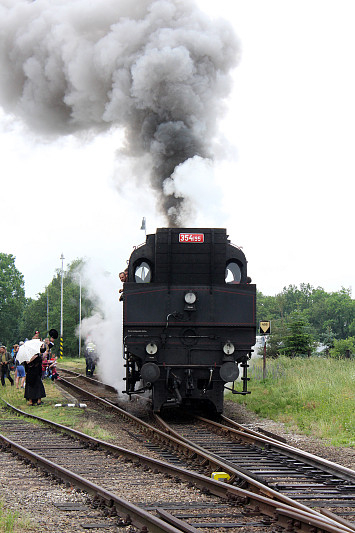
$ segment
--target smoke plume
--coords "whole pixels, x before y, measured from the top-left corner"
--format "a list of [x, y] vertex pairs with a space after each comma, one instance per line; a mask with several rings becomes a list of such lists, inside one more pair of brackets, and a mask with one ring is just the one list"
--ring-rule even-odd
[[[190, 0], [64, 0], [0, 0], [0, 102], [4, 109], [23, 119], [33, 130], [46, 135], [59, 135], [83, 132], [97, 132], [111, 128], [123, 128], [125, 133], [124, 153], [131, 157], [149, 157], [151, 184], [157, 194], [159, 206], [171, 226], [181, 224], [187, 210], [184, 199], [171, 183], [175, 169], [190, 158], [213, 158], [213, 145], [217, 132], [217, 121], [224, 109], [224, 102], [231, 88], [230, 72], [239, 60], [239, 43], [230, 25], [225, 21], [212, 21]], [[168, 178], [170, 187], [163, 187]]]

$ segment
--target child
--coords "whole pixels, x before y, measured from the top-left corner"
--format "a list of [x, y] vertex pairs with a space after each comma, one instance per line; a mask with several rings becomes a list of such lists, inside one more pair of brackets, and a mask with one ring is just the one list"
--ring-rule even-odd
[[48, 370], [50, 371], [51, 375], [51, 380], [54, 381], [54, 380], [59, 378], [56, 367], [57, 363], [57, 359], [53, 354], [52, 357], [49, 362], [49, 365]]

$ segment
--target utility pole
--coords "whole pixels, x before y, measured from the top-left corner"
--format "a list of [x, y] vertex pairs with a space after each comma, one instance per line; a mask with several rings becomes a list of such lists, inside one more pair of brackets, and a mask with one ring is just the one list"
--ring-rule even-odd
[[81, 326], [82, 312], [81, 308], [82, 304], [82, 291], [81, 276], [79, 273], [79, 347], [78, 354], [80, 359], [81, 355]]
[[49, 286], [47, 286], [47, 335], [49, 331]]
[[61, 269], [61, 308], [60, 329], [60, 358], [64, 357], [63, 356], [63, 287], [64, 269], [63, 264], [64, 260], [64, 256], [63, 253], [62, 253], [60, 258], [62, 262]]

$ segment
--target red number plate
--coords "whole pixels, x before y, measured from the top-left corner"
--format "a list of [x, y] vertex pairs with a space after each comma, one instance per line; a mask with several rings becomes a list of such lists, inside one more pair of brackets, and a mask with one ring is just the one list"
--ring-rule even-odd
[[179, 236], [179, 242], [186, 243], [203, 243], [204, 241], [204, 234], [192, 233], [180, 233]]

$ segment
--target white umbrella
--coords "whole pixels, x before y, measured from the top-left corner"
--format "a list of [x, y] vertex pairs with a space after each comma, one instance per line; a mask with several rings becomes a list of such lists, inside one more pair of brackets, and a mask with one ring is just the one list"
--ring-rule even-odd
[[45, 343], [39, 339], [33, 339], [28, 341], [27, 341], [22, 345], [20, 347], [17, 354], [16, 359], [20, 364], [24, 362], [30, 362], [40, 351], [41, 346]]

